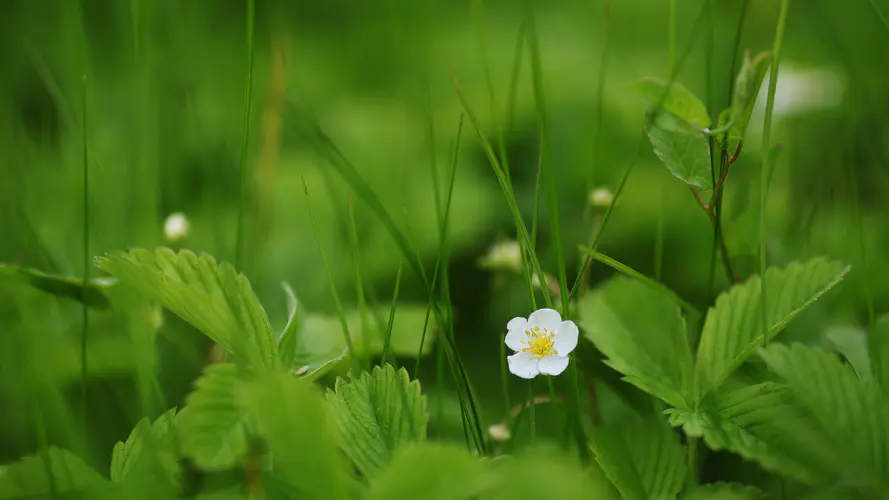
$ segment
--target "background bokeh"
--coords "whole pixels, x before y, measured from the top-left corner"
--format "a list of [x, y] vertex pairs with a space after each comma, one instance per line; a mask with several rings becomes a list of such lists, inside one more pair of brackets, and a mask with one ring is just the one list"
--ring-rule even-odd
[[[300, 176], [304, 176], [337, 288], [349, 310], [356, 309], [356, 274], [349, 239], [349, 202], [353, 205], [360, 249], [359, 267], [370, 301], [387, 308], [402, 255], [379, 221], [299, 131], [310, 115], [369, 183], [398, 224], [408, 231], [429, 270], [439, 252], [430, 166], [435, 161], [444, 182], [463, 109], [451, 82], [454, 75], [492, 137], [503, 131], [518, 200], [526, 220], [531, 220], [539, 136], [528, 61], [524, 59], [513, 119], [507, 110], [511, 71], [522, 12], [520, 2], [489, 0], [481, 13], [465, 2], [388, 0], [379, 2], [257, 0], [255, 59], [249, 152], [249, 207], [243, 268], [278, 330], [287, 318], [281, 280], [289, 282], [307, 311], [336, 314], [307, 208]], [[245, 1], [237, 0], [5, 0], [0, 13], [0, 261], [73, 277], [83, 274], [83, 141], [88, 145], [89, 256], [129, 247], [169, 245], [234, 260], [238, 209], [246, 63]], [[773, 138], [784, 146], [769, 194], [767, 243], [772, 264], [823, 254], [854, 266], [840, 290], [801, 317], [787, 335], [807, 342], [830, 342], [832, 331], [857, 332], [867, 320], [868, 293], [878, 314], [889, 309], [889, 226], [883, 192], [889, 185], [888, 75], [885, 64], [889, 35], [866, 1], [809, 0], [792, 4], [782, 57]], [[701, 308], [707, 303], [712, 229], [686, 187], [660, 164], [642, 135], [643, 105], [625, 87], [642, 76], [669, 76], [667, 1], [553, 0], [536, 4], [549, 129], [569, 278], [578, 272], [578, 244], [588, 242], [591, 226], [588, 192], [596, 186], [616, 187], [627, 168], [635, 167], [600, 242], [600, 251], [653, 276], [657, 235], [663, 234], [662, 281]], [[87, 452], [87, 460], [105, 470], [113, 442], [124, 438], [141, 415], [135, 374], [150, 358], [166, 404], [180, 405], [209, 356], [206, 338], [170, 314], [164, 314], [155, 350], [132, 345], [132, 319], [105, 312], [90, 316], [88, 434], [80, 432], [80, 304], [48, 295], [19, 280], [1, 280], [0, 291], [0, 463], [36, 450], [33, 398], [41, 399], [51, 442]], [[512, 216], [468, 119], [463, 131], [450, 218], [451, 285], [459, 345], [482, 404], [486, 426], [504, 419], [497, 353], [507, 319], [528, 313], [527, 290], [518, 274], [482, 269], [477, 262], [494, 242], [515, 237]], [[677, 1], [678, 52], [689, 51], [677, 80], [702, 98], [713, 116], [728, 105], [735, 34], [742, 1]], [[728, 175], [725, 225], [729, 247], [745, 277], [755, 270], [762, 116], [759, 104], [741, 158]], [[771, 48], [778, 2], [750, 0], [740, 46], [754, 54]], [[432, 399], [434, 433], [462, 440], [456, 397], [437, 393], [432, 356], [424, 362], [423, 389]], [[421, 326], [426, 297], [419, 281], [406, 266], [399, 307]], [[548, 272], [556, 274], [547, 201], [543, 195], [539, 253]], [[187, 238], [174, 244], [163, 239], [164, 218], [178, 211], [191, 221]], [[614, 272], [596, 263], [592, 272], [592, 286]], [[582, 347], [591, 371], [602, 371], [590, 346]], [[490, 72], [497, 109], [490, 110], [485, 71]], [[518, 401], [526, 389], [516, 381], [513, 400]]]

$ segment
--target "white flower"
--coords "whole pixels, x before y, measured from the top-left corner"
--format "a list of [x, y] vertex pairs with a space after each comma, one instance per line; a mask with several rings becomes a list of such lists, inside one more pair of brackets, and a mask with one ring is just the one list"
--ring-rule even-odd
[[496, 441], [508, 441], [511, 437], [511, 433], [507, 426], [503, 424], [495, 424], [497, 425], [492, 425], [488, 428], [488, 432], [492, 439]]
[[189, 222], [185, 215], [179, 212], [176, 212], [168, 216], [164, 224], [164, 234], [166, 239], [171, 242], [179, 241], [187, 236], [189, 229]]
[[588, 201], [593, 207], [601, 209], [607, 209], [611, 204], [614, 197], [613, 193], [608, 188], [598, 188], [590, 191]]
[[577, 326], [573, 321], [562, 321], [560, 314], [552, 309], [545, 308], [533, 312], [528, 318], [516, 317], [508, 322], [505, 344], [517, 353], [507, 358], [510, 371], [521, 378], [530, 379], [540, 374], [555, 376], [561, 374], [569, 364], [569, 355], [577, 345], [579, 333]]
[[510, 270], [518, 272], [522, 269], [522, 254], [520, 245], [517, 241], [512, 240], [495, 243], [480, 260], [480, 266], [490, 269]]

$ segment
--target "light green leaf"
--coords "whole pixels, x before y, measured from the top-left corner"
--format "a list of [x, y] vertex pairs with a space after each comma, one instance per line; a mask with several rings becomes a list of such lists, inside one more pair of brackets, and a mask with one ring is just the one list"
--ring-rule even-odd
[[426, 399], [421, 393], [419, 381], [411, 381], [405, 369], [396, 370], [389, 364], [382, 367], [375, 366], [370, 374], [366, 372], [349, 380], [337, 378], [335, 392], [328, 390], [327, 399], [333, 408], [340, 435], [340, 444], [346, 454], [366, 477], [371, 477], [389, 461], [393, 452], [411, 443], [425, 440], [428, 417]]
[[274, 477], [299, 494], [292, 497], [310, 500], [345, 500], [348, 496], [346, 486], [349, 474], [346, 461], [342, 459], [336, 447], [332, 426], [332, 418], [317, 389], [308, 382], [286, 374], [268, 374], [255, 381], [242, 385], [238, 390], [237, 398], [248, 411], [251, 418], [274, 459], [273, 470]]
[[[732, 372], [746, 360], [763, 341], [761, 317], [761, 279], [757, 275], [744, 283], [733, 287], [718, 298], [714, 307], [709, 310], [703, 329], [697, 354], [698, 399], [702, 397], [709, 391], [719, 388]], [[821, 258], [816, 258], [804, 263], [793, 263], [783, 269], [771, 268], [766, 271], [766, 296], [768, 303], [766, 314], [769, 339], [774, 338], [796, 316], [839, 282], [849, 270], [848, 266]]]
[[649, 113], [654, 112], [657, 104], [661, 103], [661, 111], [669, 112], [684, 121], [695, 126], [700, 129], [710, 125], [710, 117], [703, 102], [678, 82], [668, 82], [661, 79], [649, 77], [640, 80], [630, 85], [630, 89], [646, 102]]
[[[339, 317], [308, 313], [301, 318], [296, 344], [296, 351], [292, 366], [295, 371], [304, 366], [309, 366], [310, 371], [331, 360], [340, 357], [346, 348]], [[405, 305], [399, 307], [393, 324], [390, 351], [396, 355], [415, 357], [418, 351], [426, 316], [425, 307]], [[358, 311], [347, 312], [347, 321], [354, 345], [366, 355], [374, 355], [382, 353], [384, 333], [372, 323], [364, 328]], [[423, 355], [429, 354], [434, 347], [434, 333], [431, 326], [428, 330]], [[381, 308], [377, 311], [383, 318], [388, 317], [389, 310]]]
[[879, 489], [889, 487], [889, 407], [876, 384], [859, 379], [851, 368], [843, 363], [835, 356], [823, 350], [795, 344], [791, 347], [776, 344], [762, 350], [760, 354], [772, 371], [787, 381], [794, 394], [801, 402], [818, 420], [834, 445], [834, 453], [843, 458], [846, 484]]
[[709, 141], [705, 135], [677, 117], [664, 112], [656, 117], [650, 118], [646, 121], [645, 128], [655, 153], [674, 176], [687, 183], [703, 190], [711, 190], [713, 187], [710, 163], [710, 154]]
[[736, 141], [744, 139], [756, 100], [759, 91], [763, 80], [771, 62], [771, 53], [766, 51], [759, 54], [751, 60], [748, 51], [744, 55], [744, 60], [735, 83], [731, 109], [731, 125], [730, 138]]
[[839, 477], [837, 472], [843, 461], [833, 453], [832, 444], [824, 438], [823, 429], [813, 417], [796, 399], [787, 387], [770, 382], [746, 387], [730, 392], [715, 392], [706, 397], [696, 411], [671, 409], [667, 411], [674, 426], [682, 426], [687, 435], [694, 437], [702, 437], [709, 448], [716, 450], [729, 450], [757, 463], [765, 469], [787, 476], [804, 483], [824, 485], [837, 483]]
[[[50, 446], [46, 453], [51, 463], [51, 468], [56, 495], [77, 498], [84, 496], [90, 491], [102, 488], [108, 482], [81, 459], [69, 451]], [[46, 468], [41, 455], [27, 456], [19, 461], [11, 464], [0, 466], [0, 499], [51, 498], [51, 490]]]
[[364, 498], [368, 500], [408, 499], [421, 498], [431, 500], [469, 500], [481, 497], [486, 498], [485, 494], [494, 490], [498, 485], [499, 479], [490, 472], [491, 465], [468, 454], [465, 448], [453, 445], [434, 443], [427, 443], [408, 447], [394, 454], [390, 463], [379, 471], [373, 479]]
[[714, 483], [703, 485], [681, 496], [681, 500], [755, 500], [764, 498], [763, 493], [754, 487], [744, 485], [729, 483]]
[[689, 407], [692, 401], [693, 366], [692, 358], [685, 331], [685, 324], [678, 307], [673, 301], [656, 291], [635, 280], [622, 277], [617, 277], [587, 295], [580, 305], [580, 322], [585, 334], [607, 358], [607, 364], [623, 374], [625, 380], [676, 407]]
[[209, 365], [196, 383], [196, 389], [189, 395], [186, 406], [177, 418], [177, 424], [183, 453], [192, 459], [200, 467], [211, 471], [229, 468], [239, 463], [245, 452], [247, 443], [247, 413], [238, 403], [235, 393], [244, 383], [236, 365], [232, 363]]
[[301, 324], [300, 311], [300, 305], [294, 292], [288, 283], [282, 282], [287, 299], [288, 321], [278, 339], [278, 350], [281, 357], [282, 364], [286, 367], [292, 367], [296, 353], [297, 341]]
[[87, 281], [85, 288], [82, 279], [73, 277], [48, 274], [35, 269], [0, 263], [0, 278], [17, 279], [23, 280], [32, 286], [45, 292], [59, 297], [71, 299], [82, 302], [91, 308], [100, 309], [106, 309], [111, 306], [106, 291], [115, 284], [116, 280], [102, 279], [92, 279]]
[[116, 252], [97, 259], [99, 267], [163, 305], [251, 366], [274, 368], [280, 365], [274, 335], [268, 318], [248, 280], [228, 263], [218, 264], [212, 256], [204, 254], [199, 257], [186, 249], [176, 253], [166, 248], [160, 248], [153, 252], [143, 249], [133, 249], [128, 253]]
[[677, 437], [669, 425], [661, 419], [650, 417], [640, 422], [634, 422], [611, 426], [599, 426], [591, 432], [592, 447], [597, 460], [607, 477], [621, 493], [624, 498], [629, 500], [662, 499], [674, 499], [682, 488], [686, 473], [685, 452]]
[[178, 493], [179, 479], [178, 459], [175, 447], [174, 433], [170, 432], [177, 408], [173, 408], [160, 416], [152, 423], [145, 417], [135, 427], [126, 441], [116, 443], [113, 450], [110, 473], [112, 482], [125, 484], [127, 489], [136, 492], [148, 490], [160, 495], [160, 491], [170, 496], [174, 496]]
[[873, 371], [868, 350], [868, 340], [866, 332], [862, 329], [856, 326], [850, 325], [833, 325], [827, 329], [825, 335], [826, 339], [838, 353], [842, 355], [851, 365], [855, 371], [858, 377], [864, 380], [868, 380], [873, 378]]

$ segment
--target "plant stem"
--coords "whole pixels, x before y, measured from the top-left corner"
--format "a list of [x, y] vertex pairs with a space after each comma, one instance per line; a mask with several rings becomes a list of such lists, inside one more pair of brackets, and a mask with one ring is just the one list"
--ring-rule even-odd
[[669, 66], [671, 74], [674, 70], [676, 65], [676, 0], [669, 0], [669, 30], [668, 34], [669, 54]]
[[535, 411], [534, 394], [532, 380], [528, 380], [528, 410], [530, 430], [530, 440], [533, 446], [536, 442], [536, 424]]
[[769, 332], [766, 314], [767, 301], [765, 276], [767, 263], [766, 248], [766, 217], [768, 182], [768, 155], [764, 153], [770, 151], [772, 118], [780, 59], [780, 54], [789, 6], [791, 0], [782, 0], [780, 8], [773, 49], [772, 67], [770, 73], [763, 131], [763, 159], [761, 164], [760, 207], [759, 229], [760, 249], [759, 267], [761, 280], [761, 321], [763, 332], [763, 345], [768, 347], [769, 339]]
[[686, 489], [692, 488], [697, 485], [697, 451], [696, 453], [698, 438], [694, 437], [688, 437], [687, 444], [687, 480]]
[[35, 398], [34, 403], [34, 410], [35, 424], [38, 444], [44, 469], [46, 475], [51, 497], [54, 500], [58, 499], [56, 481], [52, 466], [52, 459], [50, 455], [45, 422], [39, 401]]
[[89, 241], [90, 232], [89, 227], [89, 160], [87, 130], [87, 85], [86, 74], [82, 80], [83, 84], [81, 99], [82, 106], [81, 123], [82, 145], [82, 229], [83, 258], [81, 300], [81, 387], [82, 423], [85, 430], [87, 426], [87, 387], [88, 365], [87, 351], [89, 324], [89, 315], [86, 298], [86, 293], [89, 277], [90, 262]]
[[243, 271], [244, 261], [244, 248], [248, 187], [249, 179], [247, 165], [249, 132], [251, 109], [254, 56], [255, 5], [255, 0], [247, 0], [247, 68], [245, 86], [245, 96], [242, 145], [240, 164], [240, 192], [238, 212], [238, 218], [235, 262], [238, 269]]

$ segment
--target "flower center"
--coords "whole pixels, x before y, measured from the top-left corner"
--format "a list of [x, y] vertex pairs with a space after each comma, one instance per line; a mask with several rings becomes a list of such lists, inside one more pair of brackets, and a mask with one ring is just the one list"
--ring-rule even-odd
[[541, 330], [539, 326], [525, 331], [527, 339], [519, 341], [529, 347], [522, 348], [522, 352], [529, 352], [533, 355], [540, 358], [554, 354], [554, 333], [545, 328]]

